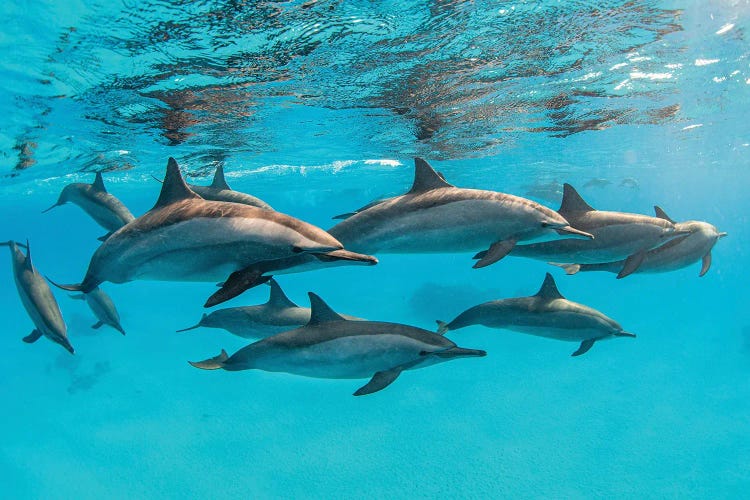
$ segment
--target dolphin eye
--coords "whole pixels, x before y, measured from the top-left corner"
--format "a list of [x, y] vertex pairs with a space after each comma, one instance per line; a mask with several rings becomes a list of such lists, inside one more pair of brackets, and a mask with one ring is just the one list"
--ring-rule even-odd
[[541, 227], [546, 228], [550, 226], [551, 225], [547, 222], [542, 222], [541, 225]]
[[292, 248], [292, 252], [295, 253], [302, 253], [304, 250], [298, 246], [293, 246]]

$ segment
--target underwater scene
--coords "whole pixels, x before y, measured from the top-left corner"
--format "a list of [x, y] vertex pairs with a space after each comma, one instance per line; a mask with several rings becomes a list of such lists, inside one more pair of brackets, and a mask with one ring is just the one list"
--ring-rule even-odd
[[750, 2], [745, 0], [605, 1], [181, 1], [47, 2], [6, 2], [0, 65], [0, 250], [10, 257], [0, 271], [3, 368], [0, 397], [8, 406], [0, 422], [0, 473], [5, 498], [740, 498], [750, 491], [750, 313], [748, 304], [750, 181]]

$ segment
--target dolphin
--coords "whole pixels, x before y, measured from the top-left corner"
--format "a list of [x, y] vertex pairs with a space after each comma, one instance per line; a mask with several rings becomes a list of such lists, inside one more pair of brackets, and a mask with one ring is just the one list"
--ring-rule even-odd
[[98, 329], [105, 324], [110, 326], [117, 330], [124, 336], [125, 332], [121, 325], [119, 314], [112, 300], [99, 286], [87, 293], [72, 295], [71, 298], [85, 301], [94, 314], [98, 321], [91, 328]]
[[[181, 332], [203, 327], [224, 329], [235, 335], [245, 338], [255, 339], [264, 338], [306, 324], [311, 318], [311, 309], [300, 307], [289, 299], [275, 280], [271, 278], [268, 282], [271, 288], [269, 299], [266, 303], [260, 305], [228, 308], [218, 310], [204, 315], [196, 325], [176, 331]], [[343, 315], [346, 320], [360, 320], [361, 318]]]
[[[230, 188], [225, 179], [224, 170], [222, 165], [218, 165], [215, 172], [212, 183], [207, 186], [188, 184], [188, 187], [194, 192], [206, 200], [230, 202], [248, 205], [268, 210], [274, 210], [271, 206], [262, 200], [254, 196], [233, 190]], [[158, 178], [155, 179], [162, 183]]]
[[97, 172], [93, 184], [79, 183], [73, 183], [64, 187], [56, 203], [42, 212], [47, 212], [58, 206], [71, 202], [79, 206], [101, 226], [110, 232], [98, 239], [103, 241], [123, 226], [134, 220], [134, 216], [120, 200], [108, 193], [104, 185], [101, 172]]
[[223, 350], [219, 355], [200, 362], [189, 362], [192, 366], [203, 369], [212, 370], [221, 368], [230, 371], [257, 369], [273, 372], [283, 372], [317, 378], [348, 379], [371, 378], [369, 382], [355, 392], [355, 396], [370, 394], [381, 390], [393, 383], [403, 370], [420, 368], [459, 357], [481, 357], [486, 355], [485, 351], [461, 348], [447, 338], [422, 329], [401, 324], [369, 321], [350, 321], [335, 312], [317, 295], [310, 291], [311, 319], [305, 326], [269, 337], [248, 345], [230, 356]]
[[279, 259], [306, 252], [323, 254], [344, 248], [337, 240], [322, 229], [287, 215], [242, 204], [205, 200], [190, 190], [183, 179], [176, 161], [170, 158], [159, 198], [152, 209], [116, 232], [101, 245], [92, 256], [86, 275], [80, 284], [58, 285], [63, 289], [88, 293], [105, 281], [120, 283], [143, 279], [173, 281], [219, 281], [231, 273], [260, 261]]
[[[671, 221], [660, 218], [637, 214], [596, 210], [587, 203], [570, 184], [564, 184], [564, 194], [559, 213], [576, 227], [595, 236], [591, 241], [569, 239], [516, 246], [512, 251], [511, 255], [560, 262], [597, 263], [624, 260], [617, 278], [625, 277], [638, 269], [648, 251], [686, 232], [685, 230], [677, 230]], [[482, 258], [481, 252], [475, 258]]]
[[480, 324], [490, 328], [506, 329], [559, 340], [580, 342], [580, 346], [571, 356], [578, 356], [587, 352], [596, 341], [620, 337], [635, 337], [635, 335], [624, 331], [618, 323], [593, 308], [565, 299], [560, 293], [551, 274], [547, 273], [544, 281], [538, 293], [532, 296], [491, 301], [470, 308], [460, 314], [449, 323], [438, 321], [438, 333], [443, 334], [450, 330], [455, 330], [473, 325]]
[[205, 307], [211, 307], [235, 297], [250, 288], [269, 281], [272, 275], [296, 273], [319, 269], [344, 265], [374, 265], [379, 262], [375, 257], [357, 253], [342, 249], [329, 252], [324, 254], [312, 253], [301, 253], [293, 256], [280, 259], [259, 262], [231, 274], [225, 282], [219, 284], [220, 289], [206, 300]]
[[[703, 221], [688, 221], [679, 223], [675, 222], [659, 207], [654, 206], [657, 217], [667, 220], [673, 223], [678, 232], [686, 231], [688, 233], [677, 237], [647, 252], [641, 264], [635, 272], [640, 273], [661, 273], [681, 269], [701, 259], [702, 265], [699, 276], [704, 276], [710, 268], [712, 259], [711, 251], [718, 239], [726, 236], [727, 232], [719, 232], [715, 226]], [[601, 271], [617, 273], [624, 266], [624, 261], [592, 264], [565, 264], [551, 263], [565, 269], [567, 274], [574, 274], [578, 272]]]
[[612, 182], [607, 179], [601, 178], [592, 178], [584, 184], [584, 188], [596, 187], [597, 188], [602, 188], [606, 186], [612, 184], [610, 183]]
[[474, 267], [481, 268], [498, 261], [510, 252], [517, 242], [562, 235], [592, 238], [590, 234], [572, 227], [563, 216], [533, 201], [507, 194], [491, 191], [458, 188], [448, 183], [423, 159], [415, 158], [415, 178], [411, 189], [404, 195], [388, 199], [355, 214], [331, 228], [329, 232], [351, 251], [371, 254], [384, 253], [419, 253], [475, 251], [484, 248], [488, 249]]
[[[67, 328], [62, 316], [57, 302], [48, 284], [33, 265], [29, 243], [25, 245], [11, 241], [0, 244], [10, 248], [14, 278], [18, 293], [24, 307], [35, 326], [34, 330], [27, 336], [22, 339], [25, 343], [33, 343], [43, 336], [60, 345], [73, 355], [74, 349], [67, 337]], [[19, 248], [25, 246], [27, 250], [25, 257]]]

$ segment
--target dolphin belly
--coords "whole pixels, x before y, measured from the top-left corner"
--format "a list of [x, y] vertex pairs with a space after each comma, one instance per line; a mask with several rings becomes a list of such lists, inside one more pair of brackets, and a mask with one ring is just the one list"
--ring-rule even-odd
[[432, 351], [436, 348], [405, 336], [382, 333], [373, 335], [362, 335], [343, 337], [307, 346], [271, 353], [254, 360], [253, 367], [265, 371], [290, 373], [310, 377], [340, 379], [369, 378], [375, 373], [393, 368], [418, 359], [428, 350]]
[[81, 194], [70, 201], [76, 204], [88, 214], [98, 224], [109, 231], [116, 231], [129, 222], [133, 220], [133, 216], [129, 213], [125, 214], [118, 213], [113, 207], [109, 206], [101, 200], [98, 196], [94, 196]]

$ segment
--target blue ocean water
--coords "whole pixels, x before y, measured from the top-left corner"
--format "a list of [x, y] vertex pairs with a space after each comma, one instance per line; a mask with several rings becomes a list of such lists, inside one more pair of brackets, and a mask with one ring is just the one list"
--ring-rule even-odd
[[[204, 372], [187, 364], [248, 343], [219, 329], [174, 332], [198, 321], [213, 284], [140, 281], [103, 287], [119, 308], [126, 337], [109, 328], [90, 329], [95, 320], [86, 306], [55, 289], [76, 353], [74, 357], [44, 338], [31, 346], [20, 341], [33, 327], [18, 298], [9, 263], [0, 269], [4, 358], [0, 396], [8, 405], [0, 425], [0, 475], [7, 498], [253, 497], [740, 498], [750, 486], [750, 313], [747, 307], [748, 233], [750, 54], [747, 43], [750, 7], [747, 1], [469, 2], [411, 0], [407, 2], [65, 2], [9, 3], [0, 33], [0, 111], [0, 239], [29, 240], [39, 272], [64, 283], [80, 280], [104, 230], [72, 204], [41, 215], [69, 182], [91, 182], [95, 171], [104, 171], [106, 187], [138, 216], [154, 205], [168, 156], [176, 157], [191, 182], [207, 184], [216, 165], [224, 165], [231, 188], [264, 198], [276, 209], [328, 229], [334, 216], [410, 188], [414, 156], [426, 157], [452, 184], [529, 196], [555, 209], [560, 201], [542, 189], [552, 183], [570, 182], [596, 208], [651, 214], [656, 203], [676, 220], [705, 220], [730, 234], [714, 247], [712, 270], [699, 279], [700, 263], [673, 273], [627, 277], [595, 273], [567, 276], [543, 262], [513, 257], [474, 271], [470, 254], [382, 255], [376, 267], [343, 267], [277, 277], [290, 299], [307, 307], [306, 291], [315, 291], [338, 311], [374, 320], [392, 321], [433, 329], [436, 319], [449, 320], [468, 307], [487, 300], [534, 294], [549, 270], [565, 297], [599, 309], [639, 336], [599, 343], [583, 357], [569, 357], [577, 345], [477, 326], [449, 334], [461, 346], [487, 350], [486, 358], [459, 360], [405, 373], [386, 390], [363, 398], [350, 396], [365, 380], [323, 380], [260, 371]], [[220, 307], [264, 303], [269, 290], [261, 285]], [[582, 187], [593, 178], [611, 181], [603, 187]]]

